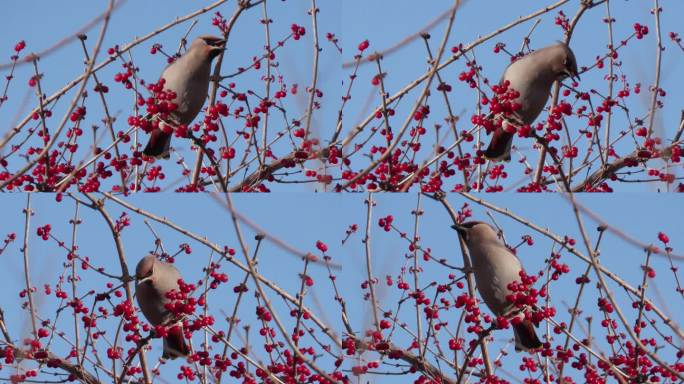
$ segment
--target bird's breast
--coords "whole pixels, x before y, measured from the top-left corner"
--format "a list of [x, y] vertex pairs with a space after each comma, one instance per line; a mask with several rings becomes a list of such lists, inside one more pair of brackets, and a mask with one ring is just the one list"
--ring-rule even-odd
[[157, 290], [153, 284], [145, 282], [137, 285], [136, 288], [136, 295], [139, 306], [143, 314], [150, 324], [155, 325], [162, 324], [167, 318], [169, 314], [164, 305], [168, 300]]
[[522, 268], [518, 259], [505, 246], [498, 244], [483, 244], [478, 247], [478, 251], [472, 253], [472, 262], [478, 290], [484, 301], [493, 313], [498, 315], [503, 314], [509, 308], [510, 304], [505, 298], [510, 292], [508, 288], [509, 284], [520, 279], [519, 274]]
[[196, 67], [182, 65], [183, 63], [179, 61], [177, 68], [170, 68], [164, 75], [166, 82], [165, 87], [170, 90], [174, 91], [177, 95], [173, 102], [178, 106], [172, 115], [182, 124], [190, 125], [201, 110], [207, 95], [209, 85], [210, 73], [210, 68], [209, 64]]
[[545, 72], [541, 71], [530, 70], [528, 60], [520, 60], [511, 65], [504, 75], [504, 80], [508, 80], [510, 84], [509, 87], [515, 90], [520, 94], [516, 101], [522, 106], [518, 113], [524, 124], [532, 124], [542, 111], [548, 99], [551, 85], [554, 83]]

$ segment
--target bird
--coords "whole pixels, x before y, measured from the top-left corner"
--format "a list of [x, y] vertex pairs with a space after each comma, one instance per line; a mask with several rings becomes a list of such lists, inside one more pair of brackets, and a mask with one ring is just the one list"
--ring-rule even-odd
[[167, 335], [163, 337], [163, 358], [168, 359], [187, 356], [189, 352], [189, 347], [185, 341], [181, 327], [173, 325], [174, 320], [173, 315], [165, 306], [173, 300], [166, 297], [167, 293], [172, 290], [178, 291], [181, 275], [174, 265], [157, 259], [155, 255], [151, 254], [141, 258], [136, 267], [136, 297], [141, 311], [150, 324], [154, 326], [163, 325], [168, 325]]
[[[495, 315], [500, 316], [510, 314], [515, 307], [512, 303], [507, 300], [506, 296], [512, 293], [508, 287], [511, 282], [520, 281], [520, 273], [523, 269], [520, 261], [503, 243], [499, 238], [496, 231], [489, 224], [479, 221], [472, 221], [452, 226], [463, 239], [467, 247], [477, 287], [486, 305]], [[519, 322], [512, 322], [515, 336], [516, 350], [530, 351], [541, 347], [542, 343], [537, 336], [532, 321], [524, 319]]]
[[[534, 51], [513, 62], [506, 68], [499, 84], [504, 84], [507, 80], [510, 88], [518, 92], [519, 96], [512, 101], [519, 104], [520, 108], [511, 115], [505, 118], [502, 124], [525, 125], [531, 125], [541, 113], [549, 97], [550, 89], [554, 81], [561, 81], [568, 77], [578, 81], [579, 77], [575, 55], [568, 45], [564, 43], [559, 43]], [[502, 126], [498, 126], [495, 130], [484, 154], [485, 158], [495, 162], [511, 160], [510, 153], [513, 137], [515, 131], [509, 132]]]
[[[171, 101], [176, 105], [176, 109], [170, 113], [173, 123], [178, 124], [189, 125], [200, 112], [207, 96], [209, 85], [212, 60], [223, 51], [226, 40], [220, 37], [208, 35], [203, 35], [198, 37], [191, 43], [190, 47], [182, 56], [166, 67], [160, 76], [164, 81], [164, 89], [175, 93], [176, 97]], [[156, 158], [169, 159], [169, 150], [172, 133], [164, 132], [161, 128], [157, 128], [152, 131], [147, 144], [143, 151], [145, 155]]]

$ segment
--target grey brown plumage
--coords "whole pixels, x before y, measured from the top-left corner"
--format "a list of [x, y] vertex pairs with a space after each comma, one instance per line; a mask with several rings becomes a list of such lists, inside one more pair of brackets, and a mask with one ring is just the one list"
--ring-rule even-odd
[[[500, 316], [510, 313], [515, 307], [505, 297], [511, 293], [508, 287], [510, 283], [520, 280], [520, 273], [523, 269], [519, 259], [498, 238], [497, 233], [491, 226], [483, 222], [473, 221], [453, 226], [466, 243], [476, 282], [477, 288], [484, 302], [495, 315]], [[516, 350], [531, 350], [542, 347], [542, 343], [537, 336], [531, 321], [523, 319], [520, 323], [513, 325], [516, 345]]]
[[[519, 92], [519, 97], [513, 101], [521, 105], [511, 118], [504, 118], [502, 124], [512, 124], [516, 126], [522, 124], [532, 124], [542, 112], [547, 102], [552, 84], [568, 77], [579, 77], [575, 56], [571, 49], [564, 43], [559, 43], [535, 51], [511, 63], [505, 70], [499, 84], [509, 81], [509, 88]], [[514, 134], [501, 127], [497, 127], [484, 154], [486, 158], [493, 161], [510, 160], [510, 151]]]
[[172, 264], [159, 260], [153, 255], [147, 255], [140, 260], [136, 267], [136, 296], [141, 312], [152, 326], [167, 325], [167, 334], [163, 339], [163, 358], [173, 358], [187, 356], [190, 350], [184, 338], [182, 330], [178, 324], [173, 324], [174, 319], [172, 314], [164, 306], [172, 301], [165, 295], [170, 291], [179, 289], [178, 281], [181, 277], [180, 273]]
[[[164, 89], [172, 91], [177, 95], [173, 102], [178, 106], [171, 114], [169, 123], [190, 125], [201, 110], [207, 96], [210, 80], [212, 59], [222, 52], [225, 40], [219, 37], [205, 35], [195, 38], [187, 52], [171, 64], [163, 71], [161, 78], [165, 80]], [[172, 134], [164, 132], [160, 129], [155, 129], [151, 134], [150, 138], [143, 152], [145, 155], [160, 158], [168, 158], [171, 138]]]

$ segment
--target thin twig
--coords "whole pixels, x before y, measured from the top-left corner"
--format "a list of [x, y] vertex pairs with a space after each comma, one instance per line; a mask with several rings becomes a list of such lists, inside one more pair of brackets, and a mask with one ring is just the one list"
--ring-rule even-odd
[[366, 215], [366, 227], [364, 240], [363, 240], [365, 252], [365, 260], [367, 276], [367, 280], [370, 294], [372, 313], [374, 321], [374, 326], [377, 332], [381, 332], [378, 313], [378, 306], [376, 298], [372, 268], [372, 258], [370, 242], [371, 240], [370, 231], [372, 219], [372, 210], [375, 203], [373, 200], [373, 194], [369, 193], [365, 202], [367, 206]]
[[31, 209], [31, 193], [26, 193], [26, 206], [24, 210], [25, 219], [24, 226], [24, 237], [22, 250], [23, 256], [23, 260], [24, 274], [26, 294], [27, 294], [31, 321], [33, 338], [37, 338], [38, 336], [36, 321], [36, 315], [33, 298], [33, 288], [31, 285], [28, 241], [30, 226], [30, 218], [33, 213]]
[[[464, 240], [459, 234], [458, 236], [463, 260], [469, 296], [475, 298], [475, 281], [470, 259], [466, 251], [467, 247]], [[486, 371], [487, 377], [492, 377], [493, 372], [488, 351], [487, 342], [485, 337], [479, 337], [479, 343]], [[435, 197], [446, 209], [454, 225], [455, 224], [459, 224], [457, 217], [458, 215], [446, 199], [445, 194], [438, 194]], [[468, 362], [467, 358], [463, 365], [463, 369], [459, 377], [459, 384], [461, 383], [465, 376], [464, 372]]]
[[[131, 307], [135, 307], [133, 300], [133, 293], [131, 289], [131, 283], [134, 279], [130, 276], [123, 245], [120, 235], [114, 222], [104, 208], [104, 201], [100, 200], [97, 200], [89, 194], [84, 194], [90, 201], [106, 222], [110, 229], [115, 245], [122, 274], [122, 281], [124, 284], [124, 289], [126, 294], [126, 298]], [[144, 378], [146, 384], [150, 384], [151, 382], [150, 376], [147, 365], [145, 352], [142, 348], [138, 350], [138, 354]], [[123, 373], [127, 372], [124, 368]]]
[[[93, 51], [93, 56], [86, 69], [85, 74], [80, 77], [81, 81], [81, 85], [64, 114], [64, 116], [57, 129], [52, 135], [50, 140], [36, 156], [32, 159], [23, 167], [0, 185], [0, 190], [4, 189], [22, 175], [33, 167], [39, 160], [47, 155], [50, 149], [60, 137], [60, 134], [64, 128], [76, 104], [85, 90], [89, 78], [94, 72], [95, 60], [97, 57], [107, 29], [109, 24], [110, 17], [114, 4], [114, 0], [110, 0], [97, 42]], [[12, 136], [9, 136], [4, 142], [0, 144], [0, 151]], [[50, 97], [44, 102], [51, 102]]]
[[[250, 259], [248, 250], [243, 238], [242, 232], [237, 218], [233, 213], [231, 216], [233, 226], [244, 257], [245, 257], [247, 267], [261, 298], [271, 314], [273, 320], [281, 332], [282, 336], [298, 358], [331, 383], [337, 383], [339, 382], [331, 377], [319, 367], [308, 359], [299, 349], [293, 341], [279, 318], [261, 284], [261, 280], [254, 267]], [[234, 212], [231, 195], [225, 194], [227, 204], [230, 208], [231, 212]]]

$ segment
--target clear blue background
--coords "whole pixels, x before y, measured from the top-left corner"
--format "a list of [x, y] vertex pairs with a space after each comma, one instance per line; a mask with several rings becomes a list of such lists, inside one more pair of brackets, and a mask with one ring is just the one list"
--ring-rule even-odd
[[[320, 254], [314, 245], [318, 239], [327, 243], [334, 262], [342, 264], [342, 270], [337, 272], [339, 288], [347, 303], [352, 326], [360, 332], [371, 324], [369, 308], [360, 287], [366, 276], [362, 239], [366, 214], [363, 195], [335, 195], [280, 194], [271, 196], [233, 196], [236, 208], [268, 233], [285, 241], [299, 250]], [[578, 200], [610, 223], [641, 242], [658, 244], [657, 232], [668, 233], [675, 253], [682, 253], [681, 225], [679, 219], [684, 213], [683, 204], [673, 197], [650, 199], [643, 195], [579, 196]], [[379, 195], [373, 215], [371, 241], [374, 273], [381, 281], [377, 289], [379, 301], [383, 308], [394, 310], [400, 296], [396, 289], [397, 275], [407, 262], [408, 242], [393, 232], [387, 233], [377, 226], [377, 219], [392, 213], [398, 230], [412, 234], [416, 195]], [[32, 226], [29, 240], [33, 282], [39, 288], [35, 296], [40, 315], [53, 316], [58, 303], [53, 297], [46, 299], [41, 291], [43, 283], [55, 284], [62, 273], [66, 254], [52, 241], [45, 242], [36, 235], [36, 227], [50, 223], [57, 238], [70, 243], [71, 229], [69, 221], [73, 215], [74, 202], [67, 198], [59, 205], [51, 195], [34, 195]], [[223, 246], [227, 245], [238, 250], [237, 259], [243, 260], [227, 211], [209, 195], [191, 197], [167, 194], [163, 196], [133, 196], [128, 201]], [[0, 304], [5, 310], [13, 337], [17, 338], [28, 333], [27, 312], [19, 310], [18, 292], [23, 288], [23, 267], [20, 246], [23, 223], [21, 211], [26, 202], [26, 196], [12, 195], [0, 198], [0, 209], [6, 217], [0, 225], [0, 236], [16, 231], [18, 238], [2, 256], [4, 266], [0, 274], [8, 293], [0, 298]], [[576, 239], [578, 249], [585, 253], [569, 203], [559, 196], [548, 196], [542, 204], [537, 196], [499, 195], [488, 200], [562, 236], [568, 235]], [[420, 218], [419, 233], [421, 246], [431, 248], [433, 256], [459, 266], [462, 260], [450, 219], [440, 204], [423, 197], [422, 204], [425, 214]], [[114, 244], [107, 226], [98, 213], [82, 207], [77, 239], [81, 256], [90, 256], [91, 263], [115, 274], [120, 272]], [[602, 264], [635, 287], [641, 283], [645, 252], [607, 232], [600, 247]], [[298, 291], [303, 262], [266, 241], [259, 255], [259, 272], [291, 293]], [[535, 241], [534, 247], [522, 246], [517, 252], [528, 271], [539, 271], [552, 249], [551, 242], [508, 218], [494, 214], [510, 245], [516, 245], [524, 234], [531, 234]], [[180, 243], [189, 242], [194, 253], [177, 257], [177, 265], [187, 281], [202, 279], [202, 270], [211, 255], [208, 249], [153, 221], [152, 226], [162, 238], [167, 252], [174, 253]], [[340, 313], [324, 267], [312, 265], [308, 271], [316, 283], [304, 302], [335, 330], [342, 331]], [[649, 282], [648, 296], [681, 325], [683, 313], [676, 309], [682, 297], [675, 292], [675, 284], [666, 259], [655, 255], [650, 262], [659, 275]], [[557, 321], [569, 319], [565, 305], [574, 303], [578, 286], [573, 281], [587, 268], [585, 263], [563, 251], [561, 261], [570, 265], [571, 272], [552, 285], [552, 303], [558, 309]], [[129, 212], [131, 226], [124, 230], [122, 238], [130, 269], [139, 259], [155, 248], [154, 237], [140, 217]], [[231, 313], [235, 298], [231, 288], [244, 278], [244, 273], [224, 262], [222, 270], [231, 280], [209, 295], [211, 312], [216, 318], [216, 329], [226, 329], [225, 313]], [[596, 305], [595, 280], [594, 275], [581, 304], [582, 316], [594, 316], [592, 333], [603, 351], [607, 353]], [[446, 283], [451, 270], [421, 261], [425, 269], [420, 277], [421, 287], [432, 281]], [[89, 290], [105, 291], [106, 279], [91, 271], [80, 271], [79, 293]], [[253, 287], [252, 283], [239, 312], [242, 323], [258, 328], [254, 314]], [[505, 372], [519, 376], [518, 366], [524, 354], [514, 354], [506, 358], [500, 375], [512, 380]], [[628, 318], [633, 321], [635, 314], [621, 289], [610, 283]], [[494, 357], [511, 336], [510, 331], [497, 331], [491, 352]], [[407, 301], [398, 316], [414, 330], [414, 308]], [[58, 327], [70, 336], [74, 325], [68, 311], [62, 314]], [[460, 310], [441, 312], [441, 318], [454, 330]], [[162, 376], [173, 382], [180, 360], [162, 368]], [[266, 291], [288, 325], [287, 310], [274, 292]], [[345, 230], [352, 224], [358, 224], [360, 230], [342, 247]], [[256, 358], [264, 359], [257, 333], [250, 336]], [[473, 204], [473, 219], [490, 221], [481, 207]], [[253, 251], [255, 232], [242, 225], [245, 238]], [[107, 202], [105, 207], [115, 219], [123, 211], [115, 204]], [[109, 330], [119, 322], [115, 318], [98, 321], [101, 328]], [[381, 383], [393, 382], [393, 377], [367, 376], [363, 379]], [[154, 364], [161, 351], [156, 340], [148, 359]], [[596, 223], [584, 219], [593, 242], [596, 238]], [[458, 196], [450, 196], [450, 203], [457, 209], [467, 200]], [[404, 347], [408, 345], [406, 334], [398, 331], [395, 341]], [[382, 283], [386, 274], [393, 277], [395, 285], [388, 290]], [[65, 353], [64, 344], [56, 340], [54, 351]], [[672, 359], [671, 349], [660, 352], [663, 359]], [[198, 347], [202, 337], [197, 333], [193, 344]], [[413, 288], [412, 276], [405, 277]], [[432, 297], [434, 290], [429, 288], [427, 296]], [[578, 379], [576, 371], [566, 370]], [[576, 334], [585, 335], [579, 327]], [[312, 340], [305, 338], [305, 346]]]
[[[343, 26], [355, 25], [344, 30], [345, 63], [357, 52], [357, 44], [365, 39], [370, 41], [369, 52], [384, 50], [424, 27], [455, 2], [451, 1], [413, 1], [409, 0], [381, 1], [350, 0], [344, 2]], [[623, 65], [615, 74], [626, 76], [631, 90], [638, 81], [642, 84], [640, 96], [633, 93], [627, 101], [631, 118], [645, 115], [650, 107], [649, 85], [654, 82], [656, 43], [654, 16], [650, 14], [653, 1], [610, 1], [611, 15], [616, 19], [613, 28], [615, 46], [632, 33], [634, 22], [648, 26], [650, 32], [641, 40], [633, 39], [618, 52]], [[667, 91], [663, 109], [657, 111], [655, 133], [661, 137], [671, 139], [679, 124], [681, 108], [684, 58], [680, 49], [669, 39], [668, 32], [684, 33], [678, 16], [684, 13], [684, 1], [660, 1], [662, 45], [661, 88]], [[463, 1], [456, 17], [443, 60], [450, 56], [450, 47], [460, 44], [465, 45], [510, 23], [556, 2], [552, 1], [519, 1], [484, 0], [480, 1]], [[492, 84], [498, 82], [509, 60], [505, 53], [495, 54], [493, 50], [497, 43], [504, 43], [510, 52], [517, 53], [536, 19], [541, 21], [531, 35], [530, 48], [537, 49], [564, 39], [563, 31], [553, 22], [560, 10], [571, 20], [579, 7], [579, 1], [571, 1], [541, 16], [522, 23], [472, 50], [485, 75]], [[596, 58], [607, 54], [608, 26], [602, 20], [607, 15], [604, 3], [585, 12], [574, 31], [570, 45], [575, 54], [580, 67], [593, 65]], [[385, 55], [382, 66], [387, 75], [384, 80], [387, 92], [394, 94], [429, 68], [423, 39], [417, 38], [398, 51]], [[470, 118], [475, 112], [478, 94], [458, 79], [458, 74], [469, 69], [462, 58], [439, 73], [454, 88], [450, 95], [453, 112], [460, 117], [458, 131], [471, 129]], [[358, 80], [362, 87], [348, 116], [351, 124], [357, 124], [369, 114], [366, 108], [381, 105], [378, 90], [364, 87], [378, 71], [374, 63], [361, 68]], [[585, 92], [595, 90], [604, 95], [608, 95], [608, 84], [603, 78], [609, 72], [609, 62], [605, 61], [604, 69], [583, 74], [578, 89]], [[446, 114], [442, 95], [434, 90], [439, 81], [434, 79], [430, 104], [432, 118], [425, 125], [429, 132], [436, 123], [443, 124], [442, 134], [451, 130], [443, 119]], [[423, 88], [421, 83], [401, 104], [392, 123], [396, 131], [404, 121], [407, 113], [398, 112], [411, 107]], [[518, 187], [521, 180], [530, 181], [521, 172], [516, 154], [507, 168], [509, 179], [502, 184]], [[624, 113], [614, 108], [611, 140], [628, 127]], [[654, 184], [624, 183], [614, 188], [624, 191], [666, 189], [662, 183]], [[531, 143], [518, 138], [515, 143], [535, 168], [538, 156]], [[436, 54], [447, 24], [445, 20], [430, 32], [432, 53]], [[578, 129], [586, 129], [586, 119], [567, 118], [572, 139], [576, 138]], [[614, 147], [620, 157], [634, 150], [634, 141], [624, 139]], [[445, 191], [463, 180], [458, 175], [446, 183]], [[426, 139], [423, 153], [429, 153], [434, 139]], [[582, 158], [585, 139], [579, 139], [580, 154], [575, 163]], [[600, 105], [602, 99], [592, 95], [594, 108]], [[619, 79], [615, 84], [614, 96], [623, 85]], [[662, 161], [650, 162], [650, 167], [662, 167]], [[600, 135], [602, 144], [606, 120], [605, 115]], [[681, 175], [680, 166], [669, 171]], [[446, 144], [454, 142], [450, 134]], [[572, 95], [568, 100], [572, 105], [575, 99]], [[483, 140], [486, 144], [490, 139], [483, 135]], [[372, 105], [365, 104], [368, 97]]]
[[[365, 53], [384, 50], [425, 26], [453, 4], [445, 1], [377, 0], [319, 1], [319, 37], [321, 44], [319, 88], [323, 90], [322, 109], [315, 112], [311, 129], [322, 139], [329, 139], [334, 129], [341, 97], [346, 91], [351, 69], [340, 70], [339, 63], [352, 60], [361, 41], [368, 39], [371, 47]], [[105, 2], [84, 1], [60, 2], [28, 1], [7, 1], [0, 19], [1, 49], [7, 63], [16, 41], [25, 40], [28, 47], [23, 53], [40, 51], [75, 31], [104, 10]], [[631, 117], [644, 116], [650, 104], [649, 86], [655, 78], [655, 19], [649, 12], [652, 1], [610, 1], [616, 43], [630, 35], [636, 22], [649, 26], [649, 34], [642, 40], [633, 40], [619, 52], [623, 65], [617, 74], [626, 74], [631, 89], [639, 81], [642, 85], [641, 95], [628, 98]], [[289, 119], [300, 117], [307, 107], [305, 89], [311, 79], [312, 30], [307, 1], [270, 1], [268, 14], [274, 21], [271, 32], [274, 43], [288, 34], [292, 23], [303, 25], [307, 32], [300, 42], [288, 42], [278, 53], [279, 69], [288, 87], [299, 83], [299, 95], [285, 99]], [[663, 53], [661, 86], [668, 93], [656, 120], [656, 133], [669, 140], [678, 126], [682, 98], [682, 52], [667, 36], [672, 31], [684, 35], [678, 16], [684, 13], [684, 2], [664, 0], [661, 18]], [[113, 15], [102, 48], [126, 43], [210, 2], [157, 1], [126, 1]], [[483, 0], [464, 2], [457, 14], [447, 49], [459, 43], [466, 44], [518, 18], [553, 3], [549, 1], [517, 1]], [[259, 21], [262, 11], [260, 6], [247, 11], [238, 21], [231, 36], [222, 72], [231, 73], [241, 66], [246, 66], [263, 51], [264, 31]], [[601, 21], [607, 12], [604, 4], [586, 12], [577, 26], [571, 44], [580, 66], [592, 65], [597, 56], [605, 54], [608, 36], [607, 25]], [[393, 94], [427, 70], [425, 49], [420, 38], [384, 58], [385, 84], [388, 93]], [[74, 41], [40, 61], [44, 92], [51, 94], [83, 71], [81, 45]], [[505, 43], [510, 51], [517, 51], [534, 22], [534, 18], [477, 47], [473, 52], [490, 81], [497, 81], [509, 60], [506, 55], [491, 52], [496, 43]], [[381, 103], [377, 88], [370, 85], [370, 80], [377, 72], [374, 64], [361, 67], [344, 114], [345, 133]], [[166, 50], [174, 51], [191, 21], [187, 21], [136, 47], [133, 54], [143, 79], [154, 82], [165, 65], [164, 56], [148, 54], [153, 43], [161, 43]], [[35, 96], [27, 90], [26, 83], [33, 73], [32, 65], [19, 67], [9, 90], [10, 99], [0, 110], [0, 125], [10, 128], [34, 103]], [[460, 60], [440, 73], [455, 89], [450, 95], [454, 112], [460, 116], [459, 130], [469, 129], [477, 95], [456, 79], [466, 63]], [[109, 101], [112, 113], [119, 117], [115, 129], [127, 130], [126, 118], [132, 111], [130, 94], [112, 80], [120, 65], [115, 63], [97, 75], [110, 87]], [[571, 1], [563, 6], [540, 17], [540, 22], [531, 36], [531, 48], [543, 47], [563, 38], [561, 29], [553, 23], [559, 9], [572, 19], [578, 7], [577, 2]], [[583, 75], [579, 90], [607, 93], [607, 83], [602, 79], [608, 68]], [[248, 73], [235, 79], [238, 90], [252, 89], [263, 95], [264, 85], [258, 80], [263, 71]], [[431, 101], [432, 113], [425, 125], [430, 133], [434, 124], [443, 123], [445, 112], [440, 96], [434, 92]], [[398, 129], [419, 92], [415, 89], [400, 104], [391, 124]], [[91, 124], [101, 124], [101, 105], [91, 96], [87, 118], [83, 125], [87, 136]], [[217, 33], [211, 25], [212, 11], [201, 16], [190, 38], [203, 33]], [[322, 190], [322, 186], [307, 184], [274, 185], [273, 190]], [[611, 136], [629, 127], [623, 113], [615, 112]], [[525, 180], [516, 163], [506, 166], [510, 175], [507, 184], [517, 184]], [[643, 190], [666, 189], [663, 185], [628, 183], [618, 187], [624, 190]], [[190, 165], [195, 161], [187, 143], [177, 139], [174, 144]], [[441, 40], [447, 22], [443, 21], [431, 31], [434, 51]], [[179, 182], [178, 165], [166, 164], [167, 183]], [[327, 31], [337, 35], [344, 49], [342, 56], [325, 38]], [[616, 145], [617, 154], [623, 155], [634, 149], [634, 142], [628, 138]], [[534, 165], [537, 155], [523, 139], [516, 142]], [[282, 118], [276, 113], [271, 116], [270, 132], [274, 134], [284, 126]], [[278, 157], [290, 152], [289, 141], [282, 141], [272, 147]], [[585, 120], [569, 119], [573, 136], [587, 124]], [[229, 120], [226, 128], [231, 139], [243, 123]], [[216, 8], [227, 18], [233, 13], [233, 1]], [[357, 157], [351, 165], [356, 171], [367, 164], [367, 159]], [[99, 31], [97, 27], [88, 32], [90, 49]], [[63, 110], [71, 93], [57, 105], [56, 116]], [[418, 159], [429, 156], [431, 147], [425, 144]], [[457, 179], [449, 179], [444, 189], [451, 190]], [[650, 166], [660, 168], [663, 162], [653, 161]], [[600, 98], [593, 96], [594, 107], [600, 104]], [[311, 162], [308, 167], [316, 170], [320, 164]], [[428, 134], [424, 143], [435, 142]], [[294, 174], [293, 179], [301, 180], [304, 176]], [[367, 138], [368, 129], [359, 138]], [[23, 103], [25, 93], [30, 103]]]
[[[8, 64], [16, 43], [23, 39], [28, 46], [20, 53], [40, 52], [66, 36], [71, 36], [84, 25], [105, 11], [108, 3], [84, 0], [69, 3], [12, 1], [4, 4], [4, 11], [0, 17], [0, 32], [5, 36], [0, 43], [0, 61]], [[268, 2], [268, 16], [275, 22], [270, 25], [271, 43], [273, 47], [290, 34], [292, 23], [304, 26], [307, 33], [296, 42], [291, 38], [275, 52], [279, 67], [272, 70], [271, 98], [279, 88], [278, 76], [282, 75], [288, 93], [293, 85], [298, 84], [298, 93], [283, 99], [289, 122], [303, 117], [308, 105], [307, 87], [311, 84], [313, 56], [313, 31], [308, 10], [311, 4], [302, 1]], [[163, 26], [179, 17], [189, 14], [214, 2], [175, 1], [126, 1], [113, 12], [97, 63], [108, 57], [107, 49], [116, 45], [122, 46]], [[325, 119], [337, 115], [341, 93], [341, 54], [325, 38], [327, 32], [341, 35], [340, 2], [324, 2], [318, 15], [320, 46], [318, 88], [324, 92], [321, 106], [312, 119], [312, 132], [317, 134], [333, 125]], [[222, 71], [222, 75], [235, 74], [241, 66], [246, 68], [264, 54], [265, 30], [262, 23], [263, 9], [261, 4], [244, 12], [237, 21], [230, 36]], [[41, 81], [43, 92], [49, 96], [83, 73], [83, 51], [77, 38], [39, 61], [39, 71], [45, 75]], [[192, 22], [192, 18], [136, 46], [131, 52], [139, 71], [137, 75], [148, 83], [156, 82], [168, 61], [161, 53], [150, 55], [153, 44], [160, 43], [167, 54], [174, 54]], [[11, 127], [36, 105], [34, 90], [27, 87], [28, 80], [34, 75], [33, 65], [18, 66], [8, 92], [10, 99], [0, 109], [0, 126]], [[107, 97], [110, 113], [117, 118], [114, 128], [116, 132], [128, 130], [127, 117], [134, 114], [132, 92], [113, 80], [116, 72], [126, 72], [118, 61], [97, 72], [99, 80], [110, 87]], [[87, 88], [91, 95], [86, 103], [89, 112], [81, 126], [88, 140], [79, 141], [82, 147], [75, 158], [75, 163], [89, 156], [88, 149], [92, 142], [91, 124], [99, 125], [98, 135], [106, 134], [100, 142], [101, 148], [110, 144], [111, 139], [102, 122], [104, 112], [98, 95], [92, 92], [95, 82], [91, 79]], [[195, 18], [198, 22], [188, 36], [189, 43], [197, 36], [206, 34], [221, 35], [220, 31], [211, 24], [215, 12], [219, 11], [228, 21], [236, 9], [235, 1], [228, 1], [220, 6]], [[265, 84], [259, 79], [265, 75], [266, 64], [264, 60], [259, 71], [252, 70], [226, 81], [235, 83], [237, 93], [252, 90], [262, 98], [265, 94]], [[190, 183], [181, 177], [181, 167], [172, 161], [163, 163], [167, 178], [162, 185], [173, 184], [173, 189]], [[61, 98], [47, 127], [54, 131], [77, 86]], [[271, 113], [269, 128], [269, 142], [286, 127], [281, 113], [274, 109]], [[176, 140], [173, 144], [190, 168], [195, 164], [195, 153], [191, 152], [188, 140]], [[231, 119], [226, 128], [231, 143], [237, 137], [236, 131], [245, 129], [243, 120]], [[87, 44], [91, 55], [101, 29], [99, 24], [88, 32]], [[272, 147], [278, 156], [290, 152], [289, 138], [286, 144], [283, 139]], [[238, 161], [243, 151], [241, 138], [236, 145]], [[250, 108], [258, 106], [259, 99], [250, 96]], [[143, 149], [148, 136], [142, 132], [139, 137]], [[10, 164], [25, 164], [14, 155]], [[146, 89], [138, 89], [145, 97], [150, 96]], [[121, 147], [130, 156], [129, 144]], [[28, 142], [37, 145], [34, 137]], [[30, 103], [23, 100], [25, 92]], [[256, 136], [261, 144], [261, 132]], [[115, 183], [121, 183], [117, 175]], [[130, 60], [126, 53], [123, 59]]]

